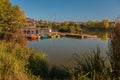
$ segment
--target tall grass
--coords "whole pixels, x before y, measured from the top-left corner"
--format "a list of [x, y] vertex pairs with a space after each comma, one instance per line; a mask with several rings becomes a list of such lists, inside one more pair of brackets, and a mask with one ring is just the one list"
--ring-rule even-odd
[[[43, 71], [43, 66], [46, 66], [47, 64], [45, 58], [45, 56], [40, 52], [38, 52], [30, 48], [25, 47], [20, 45], [13, 45], [11, 42], [7, 43], [3, 41], [1, 41], [0, 44], [0, 80], [40, 80], [41, 75], [42, 77], [46, 75], [46, 74], [43, 73], [46, 71]], [[34, 67], [36, 66], [39, 67], [40, 71], [41, 69], [40, 74], [39, 76], [35, 75], [39, 73], [40, 72], [37, 72], [38, 67], [37, 69], [33, 68]], [[30, 69], [32, 68], [35, 70]], [[47, 70], [46, 67], [45, 70]], [[33, 72], [36, 71], [35, 73]], [[32, 61], [34, 62], [31, 62]], [[38, 65], [40, 66], [37, 66]]]
[[10, 46], [13, 44], [2, 42], [0, 42], [0, 80], [22, 80], [20, 79], [24, 80], [28, 80], [28, 77], [24, 68], [25, 64], [25, 62], [24, 61], [17, 58], [16, 56], [16, 52], [12, 49], [14, 47]]
[[112, 76], [113, 78], [120, 79], [120, 23], [117, 23], [115, 27], [113, 29], [111, 33], [111, 39], [109, 41], [109, 54], [108, 55], [111, 63], [112, 71], [113, 69]]
[[74, 59], [77, 63], [77, 67], [74, 68], [76, 78], [80, 79], [80, 80], [84, 79], [85, 80], [89, 79], [92, 80], [106, 80], [110, 79], [110, 65], [109, 65], [105, 63], [109, 63], [105, 61], [107, 61], [107, 58], [105, 58], [101, 57], [99, 48], [98, 47], [96, 51], [94, 50], [93, 49], [92, 53], [87, 53], [80, 56], [76, 54], [73, 55]]

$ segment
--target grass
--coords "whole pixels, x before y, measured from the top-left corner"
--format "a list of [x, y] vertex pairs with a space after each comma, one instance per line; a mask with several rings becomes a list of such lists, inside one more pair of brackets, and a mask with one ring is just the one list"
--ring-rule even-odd
[[50, 69], [50, 65], [49, 67], [47, 60], [45, 59], [45, 55], [41, 52], [39, 52], [25, 46], [24, 46], [17, 44], [13, 45], [13, 43], [4, 41], [1, 41], [0, 44], [0, 80], [56, 80], [61, 79], [59, 80], [63, 79], [61, 80], [68, 79], [70, 77], [68, 72], [66, 72], [66, 70], [64, 68], [56, 66], [52, 66]]
[[[30, 69], [30, 67], [37, 66], [34, 64], [39, 64], [36, 62], [40, 61], [38, 62], [42, 62], [40, 66], [39, 65], [39, 69], [43, 70], [43, 63], [44, 64], [46, 65], [47, 64], [45, 58], [45, 56], [40, 52], [38, 52], [30, 48], [25, 47], [20, 45], [12, 45], [12, 43], [8, 42], [10, 43], [7, 43], [3, 41], [1, 41], [0, 44], [0, 80], [31, 80], [29, 79], [33, 80], [37, 80], [36, 79], [40, 80], [40, 75], [39, 77], [35, 74], [34, 74], [33, 70]], [[45, 75], [44, 72], [45, 71], [40, 71], [42, 72], [40, 73]], [[30, 61], [34, 61], [36, 63], [31, 64], [32, 62]], [[33, 58], [35, 59], [30, 59]]]
[[101, 57], [100, 53], [101, 54], [99, 49], [98, 47], [96, 51], [94, 50], [90, 53], [87, 54], [87, 53], [80, 56], [76, 54], [73, 55], [74, 60], [77, 62], [77, 67], [74, 68], [74, 74], [76, 78], [76, 79], [81, 80], [109, 80], [110, 78], [111, 71], [110, 73], [111, 66], [110, 68], [111, 65], [106, 63], [109, 63], [109, 61], [107, 57]]

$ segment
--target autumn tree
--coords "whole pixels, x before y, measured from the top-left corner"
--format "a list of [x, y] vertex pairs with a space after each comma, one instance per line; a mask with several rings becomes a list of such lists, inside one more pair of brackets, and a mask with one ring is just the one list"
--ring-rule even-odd
[[24, 15], [24, 12], [19, 8], [21, 7], [16, 6], [12, 6], [9, 0], [1, 0], [0, 3], [0, 35], [2, 39], [8, 40], [12, 39], [15, 35], [15, 33], [17, 33], [23, 26], [24, 28], [24, 26], [26, 19]]
[[109, 21], [107, 19], [103, 19], [105, 20], [102, 20], [102, 23], [104, 28], [108, 28], [109, 26]]
[[65, 21], [64, 24], [66, 26], [67, 26], [71, 23], [69, 21]]

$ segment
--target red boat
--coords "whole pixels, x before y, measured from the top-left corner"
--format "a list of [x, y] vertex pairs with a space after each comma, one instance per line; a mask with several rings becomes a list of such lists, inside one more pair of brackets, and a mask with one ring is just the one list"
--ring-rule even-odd
[[30, 35], [28, 36], [27, 37], [27, 38], [32, 39], [37, 39], [39, 37], [35, 35]]
[[35, 39], [39, 37], [35, 35], [31, 35], [31, 38]]

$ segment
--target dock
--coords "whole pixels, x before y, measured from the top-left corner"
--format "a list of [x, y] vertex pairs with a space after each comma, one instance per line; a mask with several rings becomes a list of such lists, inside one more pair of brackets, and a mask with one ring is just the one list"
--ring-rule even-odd
[[43, 39], [43, 37], [48, 38], [54, 38], [67, 37], [80, 38], [84, 39], [85, 38], [97, 38], [97, 35], [81, 34], [67, 33], [55, 32], [51, 32], [53, 31], [49, 28], [37, 28], [31, 27], [27, 27], [23, 29], [23, 31], [27, 38], [36, 39], [42, 38], [41, 37], [41, 35]]

